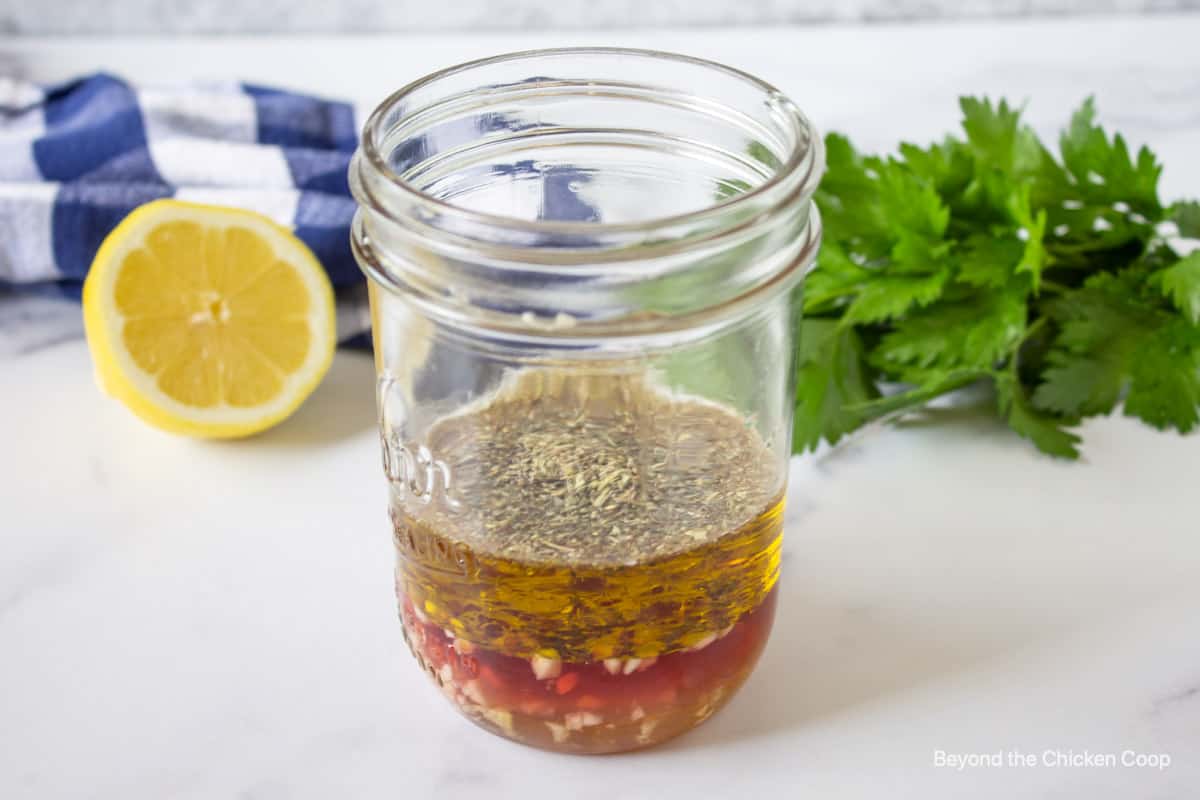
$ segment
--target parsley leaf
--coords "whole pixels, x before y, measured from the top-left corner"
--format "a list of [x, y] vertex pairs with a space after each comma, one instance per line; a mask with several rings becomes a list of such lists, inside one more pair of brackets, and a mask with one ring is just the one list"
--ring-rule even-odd
[[848, 251], [853, 251], [858, 242], [886, 237], [891, 227], [879, 204], [877, 180], [871, 176], [865, 163], [846, 138], [837, 134], [829, 134], [825, 139], [827, 171], [817, 191], [817, 202], [821, 212], [825, 233], [828, 238], [841, 244]]
[[876, 277], [865, 284], [845, 311], [842, 320], [843, 324], [879, 322], [900, 316], [914, 307], [926, 306], [939, 298], [949, 277], [947, 268], [929, 275], [889, 275]]
[[804, 282], [803, 295], [805, 313], [821, 314], [846, 303], [871, 277], [871, 273], [853, 262], [837, 240], [823, 242], [818, 258], [819, 268], [813, 271]]
[[943, 143], [931, 145], [928, 149], [923, 149], [914, 144], [904, 143], [900, 145], [900, 153], [908, 169], [931, 183], [939, 195], [950, 203], [970, 185], [974, 171], [974, 160], [967, 146], [959, 140], [949, 137]]
[[1160, 217], [1162, 212], [1157, 193], [1157, 184], [1162, 169], [1151, 152], [1145, 147], [1140, 149], [1134, 162], [1122, 136], [1118, 134], [1110, 140], [1103, 129], [1095, 123], [1095, 103], [1090, 97], [1073, 116], [1068, 128], [1061, 137], [1060, 144], [1064, 166], [1072, 177], [1080, 194], [1085, 200], [1107, 204], [1123, 202], [1146, 217]]
[[875, 161], [874, 171], [878, 176], [878, 198], [881, 213], [888, 222], [890, 233], [898, 239], [902, 236], [915, 239], [940, 240], [945, 231], [949, 220], [950, 210], [942, 202], [934, 186], [896, 160], [884, 162]]
[[1048, 360], [1050, 365], [1043, 374], [1043, 381], [1037, 388], [1033, 396], [1034, 405], [1039, 408], [1069, 418], [1110, 413], [1118, 402], [1125, 380], [1126, 361], [1111, 354], [1068, 356], [1059, 351], [1051, 353]]
[[1200, 249], [1172, 265], [1151, 276], [1150, 281], [1170, 297], [1176, 308], [1194, 324], [1200, 324]]
[[969, 236], [964, 243], [964, 250], [957, 278], [962, 282], [980, 288], [998, 289], [1004, 287], [1012, 277], [1018, 264], [1022, 262], [1026, 245], [1015, 236], [996, 235], [989, 233], [976, 233]]
[[1070, 417], [1109, 413], [1116, 405], [1125, 386], [1137, 345], [1155, 323], [1154, 317], [1121, 291], [1121, 283], [1101, 277], [1091, 279], [1086, 286], [1065, 294], [1047, 307], [1048, 318], [1057, 323], [1058, 335], [1046, 359], [1047, 366], [1033, 395], [1034, 405], [1043, 410]]
[[1008, 374], [997, 375], [997, 390], [999, 411], [1016, 433], [1030, 440], [1043, 452], [1059, 457], [1073, 459], [1079, 456], [1078, 446], [1082, 441], [1080, 437], [1066, 430], [1062, 422], [1040, 412], [1031, 405], [1019, 380]]
[[856, 331], [830, 320], [808, 319], [800, 323], [798, 335], [796, 415], [793, 432], [793, 451], [798, 452], [816, 448], [822, 437], [832, 444], [867, 420], [869, 416], [852, 408], [879, 396], [864, 359], [864, 347]]
[[1181, 235], [1189, 238], [1200, 239], [1200, 202], [1178, 202], [1172, 207], [1170, 217], [1176, 224]]
[[1158, 429], [1174, 428], [1183, 433], [1192, 431], [1199, 420], [1197, 407], [1200, 402], [1200, 330], [1180, 320], [1172, 320], [1141, 342], [1131, 368], [1131, 385], [1125, 401], [1125, 414], [1137, 418]]
[[[1125, 391], [1125, 414], [1139, 418], [1158, 429], [1174, 428], [1184, 433], [1196, 426], [1200, 384], [1200, 328], [1157, 303], [1149, 292], [1139, 292], [1145, 271], [1138, 264], [1119, 274], [1100, 274], [1088, 280], [1084, 287], [1068, 294], [1050, 308], [1050, 316], [1059, 322], [1060, 333], [1033, 401], [1042, 409], [1066, 415], [1084, 416], [1111, 412]], [[1168, 273], [1174, 267], [1153, 274], [1151, 278]], [[1187, 266], [1187, 258], [1175, 264]]]
[[939, 304], [932, 308], [914, 313], [895, 323], [890, 331], [884, 334], [872, 355], [872, 363], [903, 378], [915, 374], [913, 367], [945, 371], [964, 368], [989, 369], [1008, 355], [1019, 342], [1025, 329], [1026, 305], [1019, 292], [1004, 291], [997, 293], [980, 293], [968, 296], [956, 302]]

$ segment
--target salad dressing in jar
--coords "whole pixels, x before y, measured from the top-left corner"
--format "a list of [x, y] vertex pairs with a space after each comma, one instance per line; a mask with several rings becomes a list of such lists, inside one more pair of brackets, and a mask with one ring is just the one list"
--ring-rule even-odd
[[766, 642], [775, 612], [794, 380], [791, 356], [800, 282], [820, 239], [811, 199], [822, 164], [819, 138], [786, 98], [751, 76], [709, 62], [645, 51], [582, 49], [515, 54], [456, 67], [411, 84], [384, 103], [369, 121], [350, 176], [360, 206], [352, 243], [370, 282], [382, 443], [397, 557], [396, 586], [405, 639], [422, 669], [460, 711], [488, 730], [524, 743], [573, 753], [615, 752], [648, 746], [684, 732], [714, 714], [748, 677]]

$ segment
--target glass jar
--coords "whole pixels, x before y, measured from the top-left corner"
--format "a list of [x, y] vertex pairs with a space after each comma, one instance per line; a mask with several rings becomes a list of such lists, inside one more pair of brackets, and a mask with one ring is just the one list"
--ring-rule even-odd
[[597, 754], [645, 747], [681, 733], [712, 715], [746, 679], [764, 647], [774, 616], [794, 388], [794, 334], [800, 284], [819, 244], [819, 222], [811, 200], [823, 166], [822, 142], [796, 107], [770, 85], [723, 65], [659, 52], [612, 49], [565, 49], [511, 54], [453, 67], [412, 83], [386, 100], [369, 119], [350, 176], [359, 207], [351, 236], [356, 257], [368, 276], [378, 381], [379, 422], [397, 557], [396, 584], [405, 638], [422, 668], [461, 712], [493, 733], [554, 750]]

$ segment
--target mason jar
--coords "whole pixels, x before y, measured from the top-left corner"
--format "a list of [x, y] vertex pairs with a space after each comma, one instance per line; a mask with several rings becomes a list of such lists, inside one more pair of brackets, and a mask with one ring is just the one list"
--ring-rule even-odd
[[396, 553], [396, 586], [405, 639], [420, 666], [460, 712], [492, 733], [553, 750], [594, 754], [641, 748], [680, 734], [713, 715], [747, 679], [765, 645], [775, 612], [795, 375], [795, 334], [801, 282], [817, 251], [821, 227], [811, 199], [823, 167], [822, 141], [795, 105], [772, 86], [736, 69], [694, 58], [651, 51], [589, 48], [522, 52], [459, 65], [413, 82], [384, 101], [369, 119], [349, 176], [359, 207], [351, 236], [356, 257], [369, 279], [382, 450]]

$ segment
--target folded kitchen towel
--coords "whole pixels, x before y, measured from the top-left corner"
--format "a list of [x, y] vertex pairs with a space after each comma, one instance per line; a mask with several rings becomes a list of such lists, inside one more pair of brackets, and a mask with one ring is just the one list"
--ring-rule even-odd
[[76, 296], [100, 242], [135, 207], [155, 199], [167, 197], [253, 209], [288, 227], [312, 249], [326, 269], [339, 295], [339, 335], [343, 342], [361, 343], [369, 322], [361, 307], [363, 279], [349, 251], [349, 225], [355, 208], [347, 183], [347, 165], [357, 144], [359, 124], [352, 105], [249, 84], [229, 83], [160, 87], [134, 85], [107, 74], [97, 74], [48, 88], [0, 76], [0, 292], [7, 297], [53, 293]]

